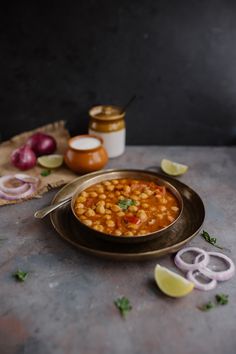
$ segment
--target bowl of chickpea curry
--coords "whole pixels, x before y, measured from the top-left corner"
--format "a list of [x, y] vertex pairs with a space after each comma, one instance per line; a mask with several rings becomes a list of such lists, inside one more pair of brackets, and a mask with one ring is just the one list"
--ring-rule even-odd
[[126, 242], [139, 242], [151, 240], [163, 233], [163, 231], [172, 226], [180, 218], [183, 207], [183, 201], [181, 196], [177, 189], [163, 178], [154, 175], [144, 171], [127, 170], [117, 171], [112, 171], [92, 178], [82, 183], [76, 191], [72, 199], [71, 206], [74, 215], [83, 226], [90, 229], [93, 234], [109, 241]]

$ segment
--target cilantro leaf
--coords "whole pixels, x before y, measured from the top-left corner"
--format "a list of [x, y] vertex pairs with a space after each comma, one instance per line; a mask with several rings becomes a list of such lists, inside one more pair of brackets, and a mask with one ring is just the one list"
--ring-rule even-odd
[[134, 200], [130, 199], [122, 199], [124, 200], [119, 200], [118, 205], [121, 209], [126, 210], [127, 210], [129, 206], [137, 205], [136, 204], [136, 202]]
[[21, 282], [25, 281], [28, 275], [28, 272], [22, 271], [23, 270], [19, 270], [13, 274], [13, 278], [14, 276], [16, 280]]
[[215, 308], [215, 304], [210, 301], [209, 302], [197, 308], [200, 308], [198, 309], [205, 312], [210, 310], [214, 308]]
[[45, 177], [51, 174], [51, 170], [47, 169], [48, 170], [42, 170], [40, 174], [41, 174], [41, 176]]
[[228, 304], [228, 299], [229, 295], [223, 294], [223, 293], [221, 294], [216, 294], [216, 296], [215, 296], [217, 304], [221, 305], [225, 305]]
[[207, 242], [220, 249], [223, 250], [224, 248], [218, 245], [217, 244], [217, 239], [215, 237], [211, 237], [208, 232], [207, 232], [203, 230], [202, 234], [201, 235]]
[[123, 317], [125, 317], [128, 312], [132, 309], [132, 307], [128, 298], [124, 297], [120, 297], [122, 298], [117, 298], [114, 302], [114, 303], [120, 312]]

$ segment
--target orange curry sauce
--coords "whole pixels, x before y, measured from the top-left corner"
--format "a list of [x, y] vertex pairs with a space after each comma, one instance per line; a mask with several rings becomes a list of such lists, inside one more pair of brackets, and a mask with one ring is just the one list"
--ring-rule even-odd
[[178, 216], [180, 212], [179, 202], [175, 196], [163, 186], [160, 186], [153, 182], [143, 180], [131, 179], [121, 179], [109, 180], [93, 185], [85, 190], [77, 197], [74, 205], [74, 209], [76, 214], [82, 223], [98, 231], [117, 236], [136, 236], [143, 235], [154, 232], [166, 227], [174, 221]]

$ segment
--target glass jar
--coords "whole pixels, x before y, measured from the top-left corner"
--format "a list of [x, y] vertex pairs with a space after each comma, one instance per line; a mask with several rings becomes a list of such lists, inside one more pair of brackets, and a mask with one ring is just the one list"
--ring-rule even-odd
[[89, 110], [90, 119], [89, 126], [89, 134], [94, 134], [99, 136], [103, 138], [105, 148], [106, 148], [109, 158], [113, 158], [119, 156], [123, 154], [125, 150], [125, 140], [126, 136], [125, 117], [125, 112], [123, 112], [121, 107], [110, 105], [102, 105], [100, 106], [95, 106]]

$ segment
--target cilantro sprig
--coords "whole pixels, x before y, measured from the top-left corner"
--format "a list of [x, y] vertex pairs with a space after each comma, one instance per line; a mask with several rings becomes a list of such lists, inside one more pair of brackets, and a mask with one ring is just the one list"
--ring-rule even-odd
[[118, 205], [122, 210], [127, 210], [129, 206], [130, 206], [136, 205], [136, 202], [134, 200], [130, 199], [121, 199], [123, 200], [119, 200]]
[[132, 305], [130, 303], [129, 299], [123, 296], [124, 297], [118, 298], [114, 301], [115, 306], [117, 307], [120, 312], [120, 313], [124, 318], [128, 312], [132, 310]]
[[207, 233], [204, 229], [201, 235], [205, 240], [206, 241], [211, 244], [215, 247], [219, 248], [220, 249], [222, 250], [225, 249], [217, 244], [217, 239], [215, 237], [211, 237], [208, 232]]
[[17, 281], [24, 282], [28, 276], [28, 272], [23, 271], [19, 269], [13, 274], [13, 276]]
[[51, 174], [51, 170], [47, 169], [46, 170], [42, 170], [40, 174], [41, 176], [45, 177]]
[[221, 305], [227, 305], [229, 300], [228, 301], [229, 295], [225, 294], [221, 293], [223, 294], [216, 294], [215, 297], [215, 302], [210, 301], [203, 305], [198, 307], [198, 309], [205, 312], [209, 311], [214, 308]]

